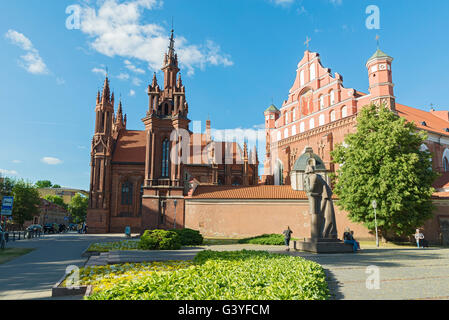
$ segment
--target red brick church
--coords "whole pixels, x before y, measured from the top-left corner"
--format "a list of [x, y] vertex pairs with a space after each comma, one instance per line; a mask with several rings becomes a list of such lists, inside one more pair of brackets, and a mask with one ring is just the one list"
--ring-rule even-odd
[[[148, 88], [149, 106], [143, 121], [146, 130], [138, 131], [128, 130], [121, 101], [115, 114], [114, 97], [109, 90], [109, 82], [106, 78], [102, 94], [97, 96], [95, 133], [92, 144], [90, 200], [87, 221], [91, 233], [123, 232], [125, 226], [131, 226], [133, 233], [156, 228], [186, 227], [198, 230], [207, 237], [236, 238], [271, 233], [280, 233], [289, 225], [293, 231], [293, 237], [310, 237], [310, 219], [307, 196], [302, 188], [301, 175], [305, 163], [313, 161], [324, 177], [337, 170], [331, 162], [330, 153], [336, 144], [344, 142], [344, 137], [355, 130], [356, 118], [362, 107], [372, 103], [386, 105], [394, 112], [417, 125], [418, 129], [428, 131], [428, 141], [421, 147], [433, 153], [433, 168], [443, 174], [435, 183], [436, 192], [433, 198], [435, 208], [434, 217], [425, 224], [424, 231], [429, 241], [438, 242], [442, 239], [449, 244], [449, 111], [426, 111], [400, 104], [394, 94], [393, 71], [393, 58], [378, 49], [369, 59], [365, 67], [368, 72], [368, 93], [344, 87], [342, 75], [322, 66], [320, 54], [306, 50], [297, 67], [294, 83], [280, 109], [272, 105], [264, 112], [266, 129], [266, 156], [261, 184], [259, 184], [258, 159], [255, 149], [249, 153], [246, 144], [242, 148], [234, 142], [216, 142], [211, 139], [209, 120], [205, 135], [189, 132], [188, 105], [179, 70], [172, 32], [169, 49], [164, 60], [164, 88], [158, 86], [156, 74]], [[371, 239], [374, 235], [362, 225], [350, 222], [346, 213], [336, 208], [337, 227], [341, 234], [345, 227], [350, 227], [359, 239]], [[183, 159], [180, 163], [172, 159]]]
[[184, 226], [184, 199], [188, 194], [192, 183], [214, 186], [222, 185], [235, 186], [244, 186], [257, 185], [259, 181], [257, 150], [248, 151], [246, 142], [242, 149], [236, 142], [217, 142], [211, 138], [211, 124], [208, 119], [205, 134], [192, 133], [189, 129], [189, 106], [186, 99], [186, 89], [182, 82], [177, 56], [174, 45], [174, 36], [172, 31], [169, 49], [165, 56], [162, 70], [164, 74], [164, 86], [161, 90], [155, 73], [151, 84], [148, 86], [149, 106], [142, 120], [146, 130], [127, 130], [127, 116], [123, 114], [123, 108], [121, 100], [115, 113], [114, 93], [110, 92], [109, 78], [105, 80], [102, 93], [98, 92], [95, 111], [96, 115], [95, 132], [92, 142], [90, 194], [87, 222], [91, 233], [123, 232], [126, 226], [130, 226], [133, 232], [141, 232], [146, 229], [165, 228]]

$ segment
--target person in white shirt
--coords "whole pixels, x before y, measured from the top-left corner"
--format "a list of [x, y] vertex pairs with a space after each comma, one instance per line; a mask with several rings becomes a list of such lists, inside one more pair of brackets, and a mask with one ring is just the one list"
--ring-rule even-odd
[[424, 235], [420, 232], [420, 229], [416, 229], [415, 237], [418, 249], [419, 247], [420, 249], [420, 244], [423, 239], [424, 239]]

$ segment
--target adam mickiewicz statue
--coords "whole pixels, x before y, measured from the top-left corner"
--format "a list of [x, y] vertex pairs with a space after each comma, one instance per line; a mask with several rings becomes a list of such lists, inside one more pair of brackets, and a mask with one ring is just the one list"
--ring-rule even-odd
[[315, 173], [315, 169], [313, 165], [308, 165], [305, 171], [305, 175], [304, 187], [309, 200], [309, 206], [311, 217], [311, 238], [315, 240], [320, 239], [337, 239], [338, 235], [337, 232], [334, 207], [332, 200], [332, 193], [331, 189], [324, 179], [320, 175]]

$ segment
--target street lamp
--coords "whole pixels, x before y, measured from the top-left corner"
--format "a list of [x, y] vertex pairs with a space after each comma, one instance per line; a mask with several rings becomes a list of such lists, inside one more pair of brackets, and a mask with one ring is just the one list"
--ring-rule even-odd
[[174, 201], [175, 214], [174, 212], [174, 229], [176, 229], [176, 214], [177, 202], [178, 202], [176, 198]]
[[375, 219], [375, 223], [376, 239], [376, 246], [379, 247], [378, 229], [377, 224], [377, 216], [376, 212], [377, 206], [377, 201], [375, 200], [372, 201], [372, 206], [374, 210]]

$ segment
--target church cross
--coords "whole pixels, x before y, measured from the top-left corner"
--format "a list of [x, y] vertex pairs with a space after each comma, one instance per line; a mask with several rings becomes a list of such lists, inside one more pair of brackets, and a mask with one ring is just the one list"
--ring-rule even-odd
[[380, 42], [379, 39], [380, 41], [380, 36], [378, 35], [376, 35], [377, 47], [379, 50], [380, 46]]
[[309, 48], [309, 44], [311, 40], [311, 37], [310, 39], [307, 35], [306, 40], [304, 44], [306, 45], [307, 49]]

